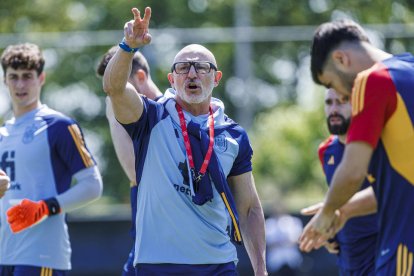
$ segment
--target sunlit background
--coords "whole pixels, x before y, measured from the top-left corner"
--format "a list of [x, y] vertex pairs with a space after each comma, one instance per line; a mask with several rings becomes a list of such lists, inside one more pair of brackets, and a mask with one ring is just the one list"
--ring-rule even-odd
[[[295, 0], [291, 1], [263, 0], [148, 0], [144, 1], [112, 0], [79, 1], [67, 0], [0, 0], [0, 50], [8, 45], [27, 41], [37, 43], [45, 51], [47, 80], [42, 93], [42, 102], [75, 118], [83, 128], [87, 143], [96, 158], [104, 180], [104, 197], [93, 205], [80, 210], [78, 214], [101, 215], [113, 212], [118, 207], [128, 213], [129, 193], [129, 182], [121, 169], [114, 152], [105, 115], [105, 107], [101, 81], [95, 74], [97, 63], [108, 48], [121, 42], [124, 23], [132, 18], [131, 9], [135, 4], [140, 10], [147, 6], [152, 6], [151, 31], [153, 38], [152, 44], [141, 50], [150, 62], [152, 78], [162, 91], [168, 88], [167, 76], [176, 53], [184, 46], [191, 43], [203, 44], [214, 52], [223, 77], [221, 83], [214, 91], [214, 95], [225, 102], [227, 114], [234, 119], [248, 131], [254, 151], [254, 172], [257, 188], [266, 210], [278, 205], [288, 212], [295, 213], [302, 207], [322, 199], [326, 186], [317, 155], [318, 144], [328, 136], [322, 106], [324, 89], [313, 84], [309, 68], [310, 59], [309, 54], [310, 40], [316, 27], [323, 22], [343, 18], [352, 18], [367, 29], [373, 44], [391, 53], [414, 52], [414, 0], [379, 1], [361, 0]], [[2, 81], [0, 87], [0, 115], [3, 121], [11, 116], [8, 93]]]

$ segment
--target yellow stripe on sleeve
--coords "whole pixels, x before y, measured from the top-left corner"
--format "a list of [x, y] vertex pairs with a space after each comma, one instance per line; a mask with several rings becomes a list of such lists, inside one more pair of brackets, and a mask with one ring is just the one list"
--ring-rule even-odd
[[365, 94], [367, 81], [370, 74], [373, 70], [373, 68], [371, 68], [358, 74], [354, 84], [353, 94], [351, 99], [352, 111], [352, 116], [356, 116], [358, 114], [363, 110], [364, 106]]
[[358, 112], [359, 106], [358, 108], [359, 100], [358, 102], [359, 94], [360, 82], [357, 82], [356, 80], [355, 84], [351, 98], [352, 114], [352, 116], [354, 116], [358, 114]]
[[74, 141], [81, 157], [85, 166], [86, 167], [90, 167], [94, 165], [93, 159], [92, 158], [88, 150], [87, 150], [83, 139], [79, 128], [76, 124], [71, 124], [73, 125], [68, 126], [68, 129], [71, 134]]

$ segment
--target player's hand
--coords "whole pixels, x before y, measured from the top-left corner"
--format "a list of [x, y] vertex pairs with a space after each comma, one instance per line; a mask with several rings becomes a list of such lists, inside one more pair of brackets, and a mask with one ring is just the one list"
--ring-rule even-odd
[[324, 246], [329, 253], [334, 254], [338, 254], [339, 252], [339, 244], [335, 241], [328, 240], [324, 245]]
[[144, 16], [145, 17], [141, 18], [140, 11], [136, 8], [132, 8], [132, 12], [135, 18], [126, 23], [124, 27], [124, 33], [125, 43], [131, 48], [138, 48], [150, 43], [151, 41], [151, 36], [148, 31], [151, 14], [151, 8], [146, 6]]
[[335, 212], [332, 213], [328, 212], [321, 208], [318, 212], [310, 221], [305, 227], [299, 239], [299, 244], [300, 250], [305, 252], [309, 252], [314, 249], [318, 249], [325, 244], [328, 239], [333, 237], [335, 233], [334, 225], [333, 223], [335, 219]]
[[345, 225], [349, 218], [346, 215], [341, 209], [340, 209], [335, 212], [335, 217], [333, 222], [333, 226], [335, 233], [338, 233]]
[[323, 206], [323, 202], [320, 202], [313, 205], [307, 207], [300, 210], [301, 215], [303, 215], [307, 216], [316, 214]]
[[43, 200], [36, 202], [27, 199], [23, 199], [21, 203], [17, 205], [10, 208], [7, 212], [7, 219], [10, 225], [11, 229], [13, 233], [17, 233], [38, 224], [47, 218], [50, 214], [49, 209], [45, 201]]
[[10, 180], [9, 178], [3, 170], [0, 170], [0, 198], [2, 198], [7, 190], [10, 188]]

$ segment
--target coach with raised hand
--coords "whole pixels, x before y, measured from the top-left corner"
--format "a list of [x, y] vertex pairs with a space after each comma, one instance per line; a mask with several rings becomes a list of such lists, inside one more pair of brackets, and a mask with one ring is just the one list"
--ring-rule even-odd
[[138, 9], [133, 8], [134, 19], [125, 24], [124, 37], [117, 52], [110, 61], [104, 75], [104, 89], [111, 98], [115, 115], [131, 137], [136, 153], [136, 181], [139, 185], [136, 223], [135, 266], [138, 275], [236, 275], [237, 252], [234, 243], [244, 242], [256, 275], [266, 275], [264, 221], [263, 211], [254, 184], [251, 162], [252, 151], [246, 132], [237, 124], [225, 115], [223, 103], [212, 97], [213, 88], [219, 84], [222, 74], [218, 69], [214, 55], [205, 47], [195, 44], [189, 45], [180, 50], [175, 57], [168, 79], [176, 95], [160, 103], [141, 96], [136, 91], [127, 81], [134, 52], [152, 40], [148, 31], [151, 9], [147, 7], [143, 19]]

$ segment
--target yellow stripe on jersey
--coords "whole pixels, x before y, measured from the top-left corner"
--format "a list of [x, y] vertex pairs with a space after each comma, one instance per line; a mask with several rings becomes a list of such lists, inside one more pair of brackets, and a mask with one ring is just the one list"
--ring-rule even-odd
[[41, 270], [41, 272], [40, 276], [52, 276], [53, 274], [53, 269], [45, 267], [42, 267]]
[[355, 81], [354, 86], [352, 91], [351, 100], [352, 112], [352, 116], [354, 116], [359, 113], [355, 111], [358, 111], [359, 109], [359, 105], [358, 107], [359, 101], [357, 100], [359, 96], [360, 86], [361, 81], [360, 83], [358, 76], [357, 79]]
[[239, 242], [241, 242], [242, 241], [240, 231], [237, 224], [236, 219], [232, 210], [229, 204], [225, 194], [223, 191], [221, 194], [221, 196], [224, 202], [232, 220], [234, 228], [235, 228], [235, 240]]
[[408, 248], [402, 244], [400, 244], [397, 251], [396, 276], [407, 276], [412, 274], [413, 257], [413, 253], [408, 251]]
[[358, 74], [356, 79], [355, 82], [353, 91], [351, 99], [352, 111], [352, 116], [355, 116], [363, 110], [365, 97], [366, 85], [368, 78], [369, 74], [373, 71], [374, 68], [371, 68]]
[[396, 276], [402, 275], [401, 274], [401, 261], [402, 249], [402, 245], [401, 243], [398, 247], [397, 252], [397, 257], [396, 262], [397, 260], [396, 267]]
[[79, 128], [76, 124], [71, 124], [73, 125], [68, 126], [68, 129], [71, 134], [74, 141], [85, 166], [86, 167], [90, 167], [94, 165], [93, 159], [92, 158], [88, 150], [87, 150], [83, 139]]
[[414, 186], [414, 159], [412, 155], [414, 151], [414, 127], [402, 97], [397, 92], [397, 108], [384, 127], [381, 137], [386, 151], [392, 167], [396, 171], [406, 179]]
[[408, 250], [406, 246], [403, 246], [402, 249], [402, 272], [401, 270], [402, 275], [406, 275], [407, 269], [407, 256]]
[[412, 275], [413, 258], [413, 254], [411, 251], [408, 256], [408, 260], [407, 275]]

